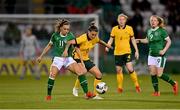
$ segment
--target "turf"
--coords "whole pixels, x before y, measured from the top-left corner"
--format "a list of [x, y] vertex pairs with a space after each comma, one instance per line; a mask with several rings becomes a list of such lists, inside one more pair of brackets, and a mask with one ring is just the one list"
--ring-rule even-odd
[[[116, 78], [115, 74], [105, 74], [102, 81], [106, 82], [109, 88], [107, 94], [100, 95], [106, 99], [102, 100], [88, 100], [84, 99], [84, 95], [81, 89], [80, 90], [79, 97], [74, 97], [71, 92], [76, 77], [73, 75], [63, 75], [57, 77], [53, 91], [53, 98], [50, 102], [45, 101], [47, 81], [47, 76], [43, 76], [40, 80], [35, 80], [32, 76], [27, 76], [24, 80], [20, 80], [17, 76], [6, 76], [4, 75], [0, 76], [0, 109], [9, 109], [13, 108], [20, 109], [55, 109], [59, 108], [64, 109], [180, 109], [180, 95], [176, 96], [173, 95], [171, 86], [165, 82], [160, 80], [159, 82], [161, 93], [161, 97], [155, 97], [151, 96], [153, 90], [150, 79], [150, 76], [144, 75], [139, 76], [139, 81], [142, 88], [142, 93], [138, 94], [135, 91], [135, 89], [129, 75], [125, 75], [124, 80], [124, 91], [121, 95], [116, 92]], [[89, 88], [92, 91], [93, 80], [93, 76], [88, 76]], [[171, 75], [172, 78], [178, 81], [180, 79], [180, 75]]]

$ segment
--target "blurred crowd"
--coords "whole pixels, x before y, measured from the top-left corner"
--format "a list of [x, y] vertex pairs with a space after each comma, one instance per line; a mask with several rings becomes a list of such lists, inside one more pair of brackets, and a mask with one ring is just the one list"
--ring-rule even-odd
[[[102, 28], [106, 31], [105, 33], [109, 34], [111, 27], [117, 24], [116, 19], [118, 14], [120, 13], [124, 13], [128, 15], [129, 17], [128, 24], [132, 26], [134, 29], [136, 39], [137, 38], [142, 38], [144, 33], [148, 26], [147, 27], [148, 23], [147, 15], [148, 13], [153, 14], [160, 14], [160, 16], [164, 17], [168, 26], [168, 29], [173, 36], [178, 36], [174, 34], [177, 32], [179, 36], [180, 24], [180, 0], [26, 0], [1, 0], [0, 3], [0, 13], [3, 14], [26, 14], [30, 13], [35, 14], [76, 14], [101, 13], [100, 16], [100, 21]], [[14, 42], [19, 44], [20, 38], [21, 40], [20, 34], [21, 29], [14, 24], [12, 23], [8, 23], [5, 30], [1, 35], [6, 36], [3, 38], [6, 43], [10, 45]], [[40, 29], [36, 29], [34, 25], [32, 28], [33, 32], [37, 37], [39, 39], [49, 39], [52, 32], [48, 31], [43, 25]], [[158, 3], [159, 5], [157, 7], [152, 3]], [[159, 11], [162, 6], [163, 8], [164, 6], [163, 11]]]

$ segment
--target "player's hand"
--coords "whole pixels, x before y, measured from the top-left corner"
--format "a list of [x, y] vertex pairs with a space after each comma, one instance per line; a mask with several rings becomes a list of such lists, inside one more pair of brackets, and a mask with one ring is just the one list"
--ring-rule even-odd
[[136, 43], [140, 43], [140, 39], [136, 39]]
[[40, 56], [35, 60], [39, 63], [40, 63], [42, 59], [42, 57]]
[[68, 52], [65, 50], [62, 55], [63, 57], [67, 57], [68, 56]]
[[85, 67], [85, 66], [84, 62], [81, 62], [82, 66]]
[[139, 51], [138, 53], [136, 50], [135, 55], [136, 60], [140, 59], [139, 58]]
[[162, 56], [166, 53], [165, 52], [164, 50], [160, 50], [159, 54]]
[[109, 52], [109, 48], [107, 47], [105, 47], [105, 51], [108, 52]]

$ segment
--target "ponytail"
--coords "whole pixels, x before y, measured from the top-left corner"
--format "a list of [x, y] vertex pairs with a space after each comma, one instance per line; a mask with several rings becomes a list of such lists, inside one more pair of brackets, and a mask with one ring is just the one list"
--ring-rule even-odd
[[60, 32], [60, 28], [64, 25], [70, 25], [70, 22], [68, 20], [64, 19], [60, 20], [62, 19], [58, 19], [56, 22], [55, 28], [55, 32]]
[[98, 32], [98, 28], [96, 27], [94, 22], [91, 22], [89, 27], [88, 30], [89, 31], [91, 32], [92, 31]]

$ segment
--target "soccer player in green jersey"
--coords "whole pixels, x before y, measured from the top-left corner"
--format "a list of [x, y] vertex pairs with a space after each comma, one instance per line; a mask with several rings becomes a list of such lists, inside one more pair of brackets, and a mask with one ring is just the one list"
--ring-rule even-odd
[[56, 32], [53, 33], [49, 42], [41, 54], [37, 59], [38, 62], [40, 62], [43, 56], [52, 48], [53, 48], [54, 54], [53, 61], [50, 68], [50, 72], [48, 81], [47, 94], [46, 100], [51, 100], [51, 94], [53, 87], [55, 79], [55, 78], [57, 74], [61, 68], [63, 66], [64, 66], [69, 70], [74, 73], [76, 73], [79, 77], [78, 76], [81, 85], [85, 94], [86, 94], [86, 98], [90, 98], [94, 96], [93, 95], [91, 92], [88, 92], [88, 88], [87, 81], [84, 75], [83, 75], [84, 73], [80, 68], [76, 61], [72, 58], [72, 53], [74, 49], [72, 45], [70, 47], [68, 51], [68, 55], [69, 56], [65, 57], [62, 55], [66, 46], [67, 42], [68, 41], [74, 39], [75, 39], [75, 37], [70, 31], [70, 25], [69, 21], [62, 19], [64, 20], [58, 20], [57, 23], [56, 28]]
[[167, 32], [163, 27], [164, 27], [164, 20], [160, 17], [156, 15], [152, 15], [150, 18], [150, 23], [151, 27], [147, 32], [147, 37], [144, 39], [136, 39], [137, 43], [149, 43], [149, 48], [148, 63], [151, 76], [153, 88], [154, 88], [154, 93], [151, 95], [156, 96], [160, 96], [160, 94], [158, 86], [158, 78], [159, 78], [167, 82], [172, 85], [174, 94], [177, 95], [178, 93], [178, 82], [171, 79], [168, 75], [163, 73], [166, 61], [165, 53], [166, 53], [171, 44], [171, 40]]

